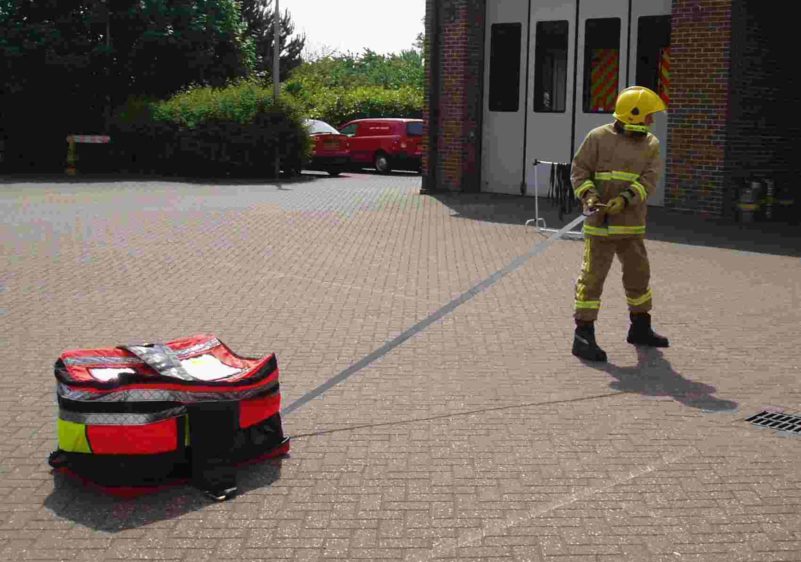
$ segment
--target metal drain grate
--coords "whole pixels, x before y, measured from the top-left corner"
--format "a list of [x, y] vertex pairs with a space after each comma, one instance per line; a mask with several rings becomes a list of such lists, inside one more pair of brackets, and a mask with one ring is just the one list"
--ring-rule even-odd
[[801, 416], [797, 415], [792, 415], [779, 412], [772, 412], [764, 411], [746, 419], [746, 421], [756, 425], [782, 431], [786, 431], [794, 433], [801, 434]]

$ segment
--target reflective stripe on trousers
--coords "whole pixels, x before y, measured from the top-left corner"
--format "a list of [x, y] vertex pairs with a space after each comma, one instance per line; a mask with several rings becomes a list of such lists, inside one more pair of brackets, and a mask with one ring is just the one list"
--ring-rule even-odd
[[574, 318], [584, 321], [595, 321], [598, 316], [604, 284], [615, 255], [617, 255], [623, 270], [623, 283], [626, 294], [629, 312], [648, 312], [652, 306], [652, 292], [649, 286], [650, 278], [650, 266], [643, 238], [626, 238], [622, 239], [585, 237], [585, 242], [581, 273], [576, 283], [575, 289]]

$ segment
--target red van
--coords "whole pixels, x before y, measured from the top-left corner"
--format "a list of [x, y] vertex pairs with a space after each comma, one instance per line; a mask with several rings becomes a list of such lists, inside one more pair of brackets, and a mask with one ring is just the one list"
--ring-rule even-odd
[[420, 171], [422, 155], [421, 146], [424, 122], [420, 119], [396, 118], [355, 119], [339, 127], [341, 133], [349, 137], [351, 164], [356, 167], [373, 166], [379, 173], [387, 173], [394, 169], [399, 169]]

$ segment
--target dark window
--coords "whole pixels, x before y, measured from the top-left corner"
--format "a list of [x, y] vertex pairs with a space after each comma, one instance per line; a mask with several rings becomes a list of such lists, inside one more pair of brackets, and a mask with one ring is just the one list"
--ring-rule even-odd
[[613, 113], [619, 87], [620, 53], [620, 42], [621, 22], [620, 18], [607, 18], [603, 19], [590, 19], [586, 21], [585, 32], [583, 109], [585, 113]]
[[519, 107], [520, 68], [521, 52], [521, 23], [511, 23], [509, 24], [495, 24], [491, 26], [490, 65], [490, 80], [489, 107], [490, 111], [517, 112]]
[[650, 88], [659, 94], [667, 104], [669, 100], [670, 52], [669, 54], [671, 29], [670, 16], [648, 16], [639, 18], [638, 23], [637, 63], [636, 72], [636, 84]]
[[538, 22], [536, 28], [535, 79], [533, 107], [535, 112], [564, 112], [566, 108], [566, 101], [568, 38], [569, 30], [568, 21], [557, 21]]
[[357, 133], [356, 132], [358, 124], [351, 124], [347, 126], [340, 130], [341, 133], [348, 136], [353, 136]]
[[419, 122], [407, 122], [406, 132], [407, 136], [423, 136], [423, 123]]

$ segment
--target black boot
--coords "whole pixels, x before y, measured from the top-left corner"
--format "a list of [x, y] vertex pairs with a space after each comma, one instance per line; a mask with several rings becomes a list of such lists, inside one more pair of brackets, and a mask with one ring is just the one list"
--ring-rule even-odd
[[577, 321], [574, 337], [572, 353], [577, 357], [590, 361], [607, 362], [607, 354], [600, 348], [596, 342], [595, 337], [594, 322], [583, 322]]
[[651, 327], [651, 316], [647, 313], [630, 314], [631, 324], [627, 339], [627, 342], [631, 344], [653, 347], [669, 347], [668, 339], [654, 332]]

